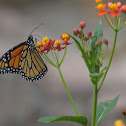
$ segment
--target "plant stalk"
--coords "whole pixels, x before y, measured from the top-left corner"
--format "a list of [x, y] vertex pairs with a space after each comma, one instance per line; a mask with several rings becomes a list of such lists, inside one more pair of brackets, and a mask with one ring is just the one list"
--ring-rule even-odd
[[126, 126], [126, 117], [124, 117], [125, 125]]
[[92, 116], [92, 122], [91, 126], [95, 126], [96, 124], [96, 117], [97, 103], [97, 99], [98, 93], [97, 88], [97, 84], [94, 84], [93, 88], [94, 87], [93, 103], [93, 107]]
[[79, 117], [80, 115], [80, 114], [76, 106], [75, 105], [75, 104], [69, 91], [66, 84], [61, 71], [60, 68], [61, 67], [57, 67], [58, 70], [63, 83], [66, 90], [68, 96], [76, 112]]
[[108, 65], [102, 80], [98, 88], [98, 92], [99, 91], [103, 83], [108, 71], [111, 64], [111, 63], [115, 49], [115, 48], [117, 37], [118, 30], [115, 30], [115, 35], [113, 47], [111, 55], [109, 61]]

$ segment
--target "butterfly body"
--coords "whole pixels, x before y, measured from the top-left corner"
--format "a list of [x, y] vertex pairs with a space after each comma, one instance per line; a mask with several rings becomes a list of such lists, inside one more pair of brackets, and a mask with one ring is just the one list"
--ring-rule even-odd
[[47, 71], [47, 68], [44, 62], [38, 52], [34, 44], [33, 38], [32, 35], [30, 35], [27, 41], [19, 44], [8, 51], [0, 58], [0, 74], [9, 73], [21, 74], [23, 78], [27, 80], [32, 81], [32, 82], [40, 79], [44, 76]]

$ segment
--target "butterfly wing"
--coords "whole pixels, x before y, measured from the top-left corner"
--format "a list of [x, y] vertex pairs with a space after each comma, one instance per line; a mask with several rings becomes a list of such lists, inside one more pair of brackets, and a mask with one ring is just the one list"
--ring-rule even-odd
[[12, 73], [17, 73], [18, 75], [19, 71], [19, 64], [21, 57], [23, 48], [26, 46], [26, 42], [24, 42], [14, 47], [5, 53], [0, 59], [0, 74], [9, 73], [7, 72]]
[[47, 71], [47, 68], [44, 62], [34, 46], [34, 44], [30, 44], [35, 42], [33, 40], [30, 36], [29, 39], [27, 41], [20, 44], [11, 49], [4, 54], [0, 60], [0, 74], [9, 73], [21, 74], [23, 78], [27, 80], [32, 81], [32, 82], [40, 79], [44, 76]]
[[24, 79], [31, 81], [35, 81], [40, 79], [44, 76], [47, 71], [47, 68], [44, 62], [36, 49], [31, 49], [33, 50], [28, 49], [28, 47], [24, 47], [21, 59], [20, 69], [21, 71], [20, 73]]

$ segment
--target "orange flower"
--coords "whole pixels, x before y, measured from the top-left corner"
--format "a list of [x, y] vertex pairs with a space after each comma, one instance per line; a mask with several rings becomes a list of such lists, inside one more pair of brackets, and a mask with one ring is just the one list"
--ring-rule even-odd
[[124, 12], [125, 14], [126, 10], [126, 5], [122, 5], [120, 9], [120, 11]]
[[45, 47], [44, 45], [45, 51], [46, 49], [48, 53], [49, 52], [51, 48], [52, 51], [54, 48], [54, 46], [55, 40], [53, 40], [49, 39], [48, 43], [47, 43]]
[[117, 9], [117, 7], [116, 3], [111, 3], [109, 7], [110, 9], [115, 10]]
[[42, 39], [42, 42], [44, 46], [48, 44], [48, 39], [45, 35], [45, 38]]
[[99, 3], [103, 0], [94, 0], [98, 3]]
[[73, 44], [68, 42], [68, 41], [70, 38], [69, 34], [63, 34], [59, 37], [63, 40], [65, 41], [61, 44], [64, 45], [65, 44], [66, 45]]
[[62, 40], [67, 41], [71, 38], [70, 37], [69, 34], [65, 33], [67, 34], [63, 34], [60, 36]]
[[109, 9], [108, 13], [109, 13], [111, 18], [113, 18], [115, 16], [119, 16], [120, 15], [119, 10], [120, 9], [118, 9], [111, 11]]
[[36, 43], [37, 45], [37, 47], [39, 47], [43, 45], [41, 41], [40, 41]]
[[40, 47], [40, 52], [42, 52], [42, 54], [45, 50], [45, 48], [44, 47]]
[[119, 11], [122, 11], [117, 7], [116, 3], [112, 3], [108, 4], [110, 6], [107, 6], [111, 9], [107, 11], [109, 12], [107, 13], [109, 13], [111, 18], [115, 16], [119, 16], [120, 15]]
[[51, 40], [50, 38], [48, 42], [48, 38], [45, 36], [45, 39], [44, 37], [42, 41], [43, 45], [44, 46], [40, 47], [40, 51], [43, 52], [44, 52], [46, 49], [48, 53], [49, 52], [51, 48], [52, 51], [54, 47], [54, 44], [55, 40]]
[[97, 7], [94, 7], [99, 10], [99, 15], [98, 13], [99, 16], [107, 14], [106, 9], [105, 11], [105, 7], [108, 5], [101, 3], [100, 4], [99, 3]]
[[57, 46], [53, 48], [56, 50], [57, 48], [59, 52], [60, 51], [66, 47], [61, 47], [61, 41], [60, 40], [56, 40], [55, 43]]

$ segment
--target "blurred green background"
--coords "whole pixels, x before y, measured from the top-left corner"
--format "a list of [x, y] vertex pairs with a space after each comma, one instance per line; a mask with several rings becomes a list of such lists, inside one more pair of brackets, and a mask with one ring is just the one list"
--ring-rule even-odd
[[[89, 31], [89, 30], [93, 31], [100, 18], [102, 20], [103, 26], [104, 37], [108, 39], [110, 43], [109, 46], [109, 51], [107, 56], [104, 61], [104, 65], [107, 65], [111, 51], [112, 46], [114, 38], [114, 32], [108, 25], [103, 17], [98, 17], [97, 14], [98, 12], [95, 8], [96, 4], [94, 0], [0, 0], [0, 57], [8, 50], [14, 46], [22, 42], [27, 40], [29, 33], [37, 26], [42, 22], [45, 24], [40, 27], [32, 35], [39, 34], [42, 38], [46, 36], [53, 39], [60, 39], [60, 35], [65, 32], [72, 34], [73, 28], [78, 27], [80, 21], [85, 21], [86, 23], [85, 33]], [[28, 82], [21, 78], [21, 76], [12, 74], [0, 75], [0, 126], [67, 126], [78, 126], [80, 125], [68, 122], [59, 122], [51, 124], [42, 124], [37, 122], [37, 119], [41, 116], [47, 116], [52, 115], [56, 116], [69, 115], [76, 115], [76, 114], [69, 100], [57, 70], [45, 61], [48, 68], [48, 72], [45, 77], [40, 80], [33, 83]], [[125, 99], [126, 95], [126, 49], [126, 41], [125, 37], [126, 33], [126, 26], [119, 32], [118, 36], [116, 48], [112, 63], [106, 79], [99, 93], [98, 102], [108, 100], [115, 98], [119, 94], [121, 94], [119, 101], [116, 107], [109, 115], [102, 119], [99, 126], [113, 126], [114, 121], [118, 119], [123, 119], [121, 111], [126, 108], [126, 103]], [[90, 126], [93, 100], [93, 89], [90, 80], [88, 71], [84, 63], [80, 53], [74, 43], [68, 47], [67, 57], [61, 67], [63, 74], [69, 89], [77, 107], [81, 114], [88, 117], [88, 126]], [[118, 2], [115, 0], [111, 1], [114, 2]], [[126, 3], [122, 0], [123, 4]], [[107, 0], [103, 1], [107, 3]]]

